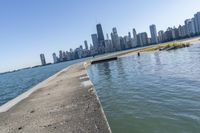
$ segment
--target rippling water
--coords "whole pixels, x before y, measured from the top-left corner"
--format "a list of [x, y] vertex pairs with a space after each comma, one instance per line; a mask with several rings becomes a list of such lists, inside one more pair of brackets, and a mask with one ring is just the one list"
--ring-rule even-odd
[[0, 105], [1, 105], [16, 97], [26, 91], [32, 87], [36, 85], [40, 82], [46, 79], [63, 69], [72, 64], [85, 60], [86, 59], [81, 59], [83, 60], [78, 60], [72, 61], [56, 64], [46, 66], [35, 68], [23, 70], [15, 72], [2, 75], [0, 75]]
[[114, 61], [93, 65], [91, 67], [88, 71], [91, 78], [94, 84], [103, 106], [113, 133], [200, 133], [200, 45], [194, 45], [190, 47], [167, 52], [167, 51], [143, 54], [139, 57], [133, 56], [122, 58]]

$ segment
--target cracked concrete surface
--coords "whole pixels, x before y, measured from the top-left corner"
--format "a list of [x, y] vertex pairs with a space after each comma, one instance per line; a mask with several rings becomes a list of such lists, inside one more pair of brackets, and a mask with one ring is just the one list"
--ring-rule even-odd
[[0, 113], [0, 133], [47, 133], [51, 132], [56, 133], [110, 133], [111, 131], [100, 103], [98, 98], [95, 93], [94, 87], [87, 76], [87, 72], [83, 64], [83, 63], [73, 65], [66, 70], [61, 72], [54, 77], [46, 83], [40, 86], [40, 88], [31, 94], [31, 95], [14, 106], [6, 112]]

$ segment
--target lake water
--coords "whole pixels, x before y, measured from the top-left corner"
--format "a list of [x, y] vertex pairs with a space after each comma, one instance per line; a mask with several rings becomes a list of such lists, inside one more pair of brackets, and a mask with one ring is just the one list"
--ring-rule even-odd
[[40, 82], [48, 78], [58, 72], [72, 64], [85, 60], [87, 59], [80, 59], [82, 60], [77, 60], [55, 64], [50, 65], [36, 68], [28, 69], [23, 70], [11, 73], [0, 75], [0, 105], [1, 105], [16, 97], [26, 91], [32, 87], [36, 85]]
[[119, 59], [115, 61], [108, 62], [92, 65], [88, 71], [94, 85], [99, 96], [113, 133], [200, 133], [200, 45], [194, 45], [190, 47], [171, 51], [166, 51], [142, 54], [139, 58], [135, 55]]

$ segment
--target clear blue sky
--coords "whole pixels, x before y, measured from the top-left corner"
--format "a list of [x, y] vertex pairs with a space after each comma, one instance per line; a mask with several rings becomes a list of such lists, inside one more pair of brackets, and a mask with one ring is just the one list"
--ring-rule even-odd
[[125, 35], [134, 28], [136, 28], [137, 32], [147, 31], [149, 34], [149, 24], [156, 24], [158, 30], [164, 30], [169, 26], [176, 26], [183, 23], [184, 20], [193, 16], [193, 14], [200, 10], [200, 0], [0, 0], [0, 72], [40, 64], [39, 54], [44, 53], [48, 62], [52, 62], [52, 53], [54, 52], [58, 53], [59, 50], [69, 50], [69, 48], [75, 48], [81, 45], [85, 39], [90, 43], [91, 41], [90, 35], [96, 32], [95, 24], [101, 23], [103, 27], [104, 33], [108, 33], [110, 34], [112, 27], [116, 26], [118, 30], [119, 35]]

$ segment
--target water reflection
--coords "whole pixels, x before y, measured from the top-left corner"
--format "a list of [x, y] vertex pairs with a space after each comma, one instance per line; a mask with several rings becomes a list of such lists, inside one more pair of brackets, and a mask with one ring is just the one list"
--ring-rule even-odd
[[154, 58], [156, 62], [156, 65], [159, 66], [161, 65], [161, 62], [159, 52], [156, 52], [152, 55], [154, 55]]

